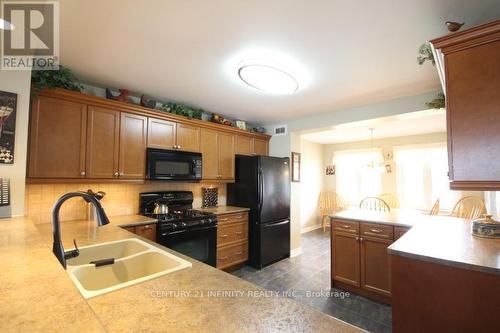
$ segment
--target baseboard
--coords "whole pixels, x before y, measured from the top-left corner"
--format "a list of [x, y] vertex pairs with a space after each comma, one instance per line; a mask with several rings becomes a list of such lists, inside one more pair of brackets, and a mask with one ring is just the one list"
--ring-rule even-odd
[[321, 224], [318, 224], [314, 225], [301, 228], [301, 234], [305, 233], [318, 229], [322, 227]]
[[292, 249], [290, 252], [290, 257], [294, 257], [299, 255], [303, 252], [301, 247], [297, 247], [299, 248]]

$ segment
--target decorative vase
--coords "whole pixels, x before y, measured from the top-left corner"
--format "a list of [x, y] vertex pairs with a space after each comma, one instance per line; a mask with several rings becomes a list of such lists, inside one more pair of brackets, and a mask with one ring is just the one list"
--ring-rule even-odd
[[218, 188], [216, 187], [203, 187], [202, 190], [202, 207], [216, 207], [218, 203]]

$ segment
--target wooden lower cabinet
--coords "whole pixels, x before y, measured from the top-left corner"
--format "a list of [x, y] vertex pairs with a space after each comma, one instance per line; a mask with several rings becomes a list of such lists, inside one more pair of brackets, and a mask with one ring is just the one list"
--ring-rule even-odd
[[156, 242], [157, 239], [156, 234], [156, 224], [148, 224], [144, 225], [141, 225], [128, 227], [124, 227], [122, 228], [130, 232], [137, 234], [137, 235], [150, 240], [154, 242]]
[[381, 302], [390, 303], [391, 290], [390, 263], [387, 249], [393, 242], [395, 229], [391, 226], [373, 223], [363, 223], [339, 220], [332, 220], [331, 253], [332, 287], [336, 287], [354, 292]]
[[216, 267], [220, 269], [229, 270], [232, 268], [244, 263], [248, 260], [248, 212], [243, 212], [241, 213], [235, 213], [218, 215], [219, 224], [217, 230], [217, 262]]
[[332, 265], [332, 279], [358, 287], [360, 286], [360, 256], [359, 237], [356, 235], [348, 234], [340, 232], [334, 232], [332, 240]]
[[403, 227], [396, 226], [395, 228], [394, 226], [394, 241], [398, 240], [401, 237], [411, 228]]
[[360, 237], [361, 251], [360, 257], [361, 261], [361, 288], [386, 296], [391, 296], [390, 279], [390, 260], [387, 248], [392, 242], [392, 240], [378, 239], [376, 238]]

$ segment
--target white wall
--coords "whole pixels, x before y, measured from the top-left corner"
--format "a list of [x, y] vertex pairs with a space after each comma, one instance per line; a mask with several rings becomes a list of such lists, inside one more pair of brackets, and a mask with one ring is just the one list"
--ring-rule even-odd
[[0, 71], [0, 90], [18, 94], [16, 118], [16, 129], [14, 153], [14, 162], [12, 165], [0, 164], [0, 178], [10, 178], [11, 182], [11, 202], [12, 216], [24, 216], [26, 166], [29, 110], [31, 71]]
[[301, 229], [303, 230], [317, 225], [321, 223], [321, 218], [319, 217], [318, 204], [319, 195], [323, 188], [324, 160], [323, 145], [305, 140], [301, 140], [301, 174], [300, 201]]

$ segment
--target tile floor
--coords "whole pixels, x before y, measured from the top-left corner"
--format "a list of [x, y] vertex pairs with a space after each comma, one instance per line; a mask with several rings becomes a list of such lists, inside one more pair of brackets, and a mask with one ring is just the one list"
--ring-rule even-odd
[[[325, 233], [321, 228], [302, 235], [301, 242], [303, 253], [293, 258], [289, 258], [264, 268], [260, 271], [247, 266], [233, 272], [232, 274], [267, 289], [282, 292], [288, 291], [288, 295], [297, 301], [313, 307], [325, 313], [371, 332], [391, 332], [391, 307], [368, 299], [361, 296], [351, 294], [350, 297], [338, 297], [325, 295], [326, 292], [342, 292], [337, 289], [330, 289], [330, 250], [329, 229]], [[325, 292], [313, 298], [305, 294], [309, 291]], [[294, 291], [293, 296], [289, 291]]]

